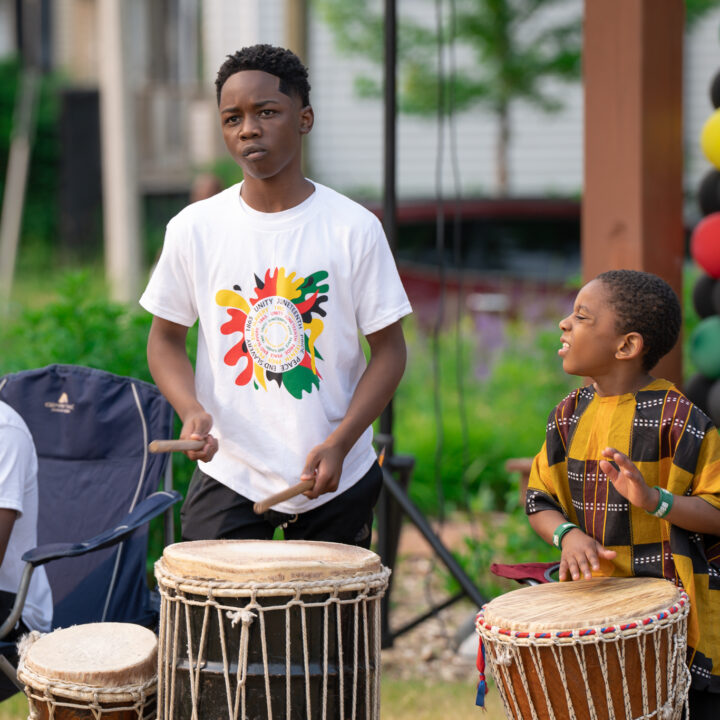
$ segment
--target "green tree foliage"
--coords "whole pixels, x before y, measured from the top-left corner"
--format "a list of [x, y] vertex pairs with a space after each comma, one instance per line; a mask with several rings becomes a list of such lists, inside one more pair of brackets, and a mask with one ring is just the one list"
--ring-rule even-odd
[[720, 0], [685, 0], [686, 10], [686, 26], [690, 27], [702, 18], [703, 15], [709, 11], [720, 7]]

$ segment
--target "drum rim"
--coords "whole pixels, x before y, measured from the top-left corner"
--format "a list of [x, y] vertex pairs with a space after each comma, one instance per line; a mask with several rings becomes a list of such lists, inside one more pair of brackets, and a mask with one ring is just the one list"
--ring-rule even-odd
[[189, 577], [176, 574], [168, 569], [164, 561], [161, 557], [154, 566], [156, 580], [161, 591], [171, 590], [201, 596], [234, 597], [252, 597], [258, 594], [265, 596], [290, 596], [325, 594], [335, 595], [341, 592], [375, 591], [373, 597], [379, 596], [386, 589], [391, 570], [381, 565], [379, 571], [365, 574], [306, 581], [300, 580], [289, 580], [274, 582], [251, 581], [245, 582], [235, 582], [219, 579]]
[[35, 700], [44, 701], [52, 701], [54, 696], [64, 699], [104, 703], [124, 703], [147, 699], [156, 694], [157, 684], [157, 674], [143, 683], [130, 684], [114, 688], [104, 687], [96, 687], [85, 684], [51, 678], [29, 669], [21, 664], [17, 672], [17, 676], [26, 686], [26, 695], [31, 696], [27, 688], [35, 693], [43, 693], [43, 695], [36, 694], [32, 695]]
[[477, 615], [475, 624], [477, 633], [485, 637], [492, 636], [508, 641], [512, 638], [516, 640], [557, 642], [558, 641], [591, 641], [599, 637], [630, 636], [642, 632], [650, 632], [660, 627], [673, 625], [683, 620], [689, 612], [689, 597], [682, 588], [677, 588], [679, 597], [673, 604], [657, 612], [629, 618], [627, 622], [604, 625], [588, 625], [580, 628], [533, 631], [512, 630], [488, 623], [484, 619], [485, 609], [489, 603], [484, 604]]

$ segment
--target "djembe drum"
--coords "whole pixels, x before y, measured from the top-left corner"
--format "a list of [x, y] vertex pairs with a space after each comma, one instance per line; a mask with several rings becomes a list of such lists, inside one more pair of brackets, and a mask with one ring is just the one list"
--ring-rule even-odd
[[157, 639], [154, 633], [144, 627], [127, 623], [91, 623], [58, 630], [46, 635], [32, 633], [21, 641], [18, 679], [24, 683], [30, 711], [29, 720], [148, 720], [157, 716], [155, 700], [157, 657]]
[[325, 542], [223, 540], [186, 542], [167, 547], [154, 568], [162, 598], [159, 640], [158, 715], [164, 720], [179, 720], [200, 718], [254, 720], [316, 720], [378, 719], [379, 715], [380, 645], [380, 602], [388, 583], [389, 572], [374, 553], [357, 547]]
[[485, 651], [485, 656], [502, 698], [507, 717], [519, 720], [629, 720], [637, 718], [665, 720], [679, 720], [689, 687], [690, 674], [686, 664], [686, 629], [689, 604], [687, 595], [666, 580], [651, 578], [598, 578], [564, 583], [551, 583], [520, 589], [495, 598], [483, 607], [477, 618], [476, 627]]

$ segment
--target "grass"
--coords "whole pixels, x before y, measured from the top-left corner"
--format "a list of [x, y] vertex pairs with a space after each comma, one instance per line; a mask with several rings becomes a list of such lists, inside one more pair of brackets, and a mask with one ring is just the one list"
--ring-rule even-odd
[[25, 697], [22, 693], [18, 694], [8, 699], [0, 704], [0, 720], [25, 720], [28, 716], [29, 711], [27, 701]]
[[475, 687], [470, 684], [458, 682], [428, 682], [421, 680], [394, 680], [383, 680], [381, 690], [381, 720], [462, 720], [504, 720], [505, 716], [500, 697], [495, 687], [491, 686], [486, 698], [485, 706], [486, 712], [482, 712], [475, 704]]
[[[380, 720], [445, 720], [449, 718], [456, 720], [505, 720], [499, 693], [492, 686], [486, 698], [486, 712], [482, 713], [474, 704], [474, 695], [475, 689], [471, 684], [456, 682], [427, 682], [420, 680], [382, 680]], [[24, 695], [19, 694], [0, 704], [0, 720], [25, 720], [28, 716], [28, 705]]]

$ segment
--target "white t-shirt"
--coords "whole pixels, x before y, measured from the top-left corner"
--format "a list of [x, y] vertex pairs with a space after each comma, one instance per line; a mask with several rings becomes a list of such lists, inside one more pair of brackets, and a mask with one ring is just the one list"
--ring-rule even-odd
[[[19, 414], [7, 404], [0, 401], [0, 508], [17, 510], [17, 514], [0, 569], [0, 590], [16, 594], [25, 564], [20, 558], [26, 551], [37, 546], [37, 524], [38, 512], [37, 457], [31, 434]], [[29, 628], [45, 632], [50, 629], [53, 611], [51, 591], [44, 566], [39, 566], [34, 571], [21, 618]]]
[[[163, 252], [139, 303], [156, 316], [189, 327], [199, 320], [195, 381], [198, 400], [214, 419], [212, 434], [218, 438], [220, 448], [210, 463], [199, 463], [204, 472], [254, 502], [299, 482], [308, 452], [327, 438], [344, 417], [366, 363], [357, 331], [366, 335], [381, 330], [412, 311], [380, 223], [370, 211], [333, 190], [315, 183], [315, 191], [302, 204], [282, 212], [264, 213], [253, 210], [241, 198], [238, 184], [208, 199], [189, 205], [168, 223]], [[277, 510], [290, 513], [305, 512], [336, 497], [363, 476], [373, 463], [372, 428], [368, 428], [345, 458], [338, 491], [310, 500], [303, 495], [275, 506]]]

